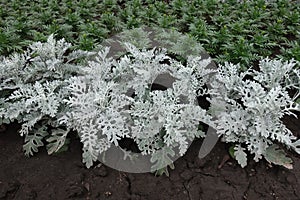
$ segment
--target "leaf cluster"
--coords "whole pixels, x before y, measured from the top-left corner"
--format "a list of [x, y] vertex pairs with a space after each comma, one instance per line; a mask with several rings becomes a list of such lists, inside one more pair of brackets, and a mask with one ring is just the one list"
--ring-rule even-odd
[[238, 64], [245, 70], [256, 61], [265, 57], [274, 57], [279, 56], [287, 60], [293, 58], [299, 60], [299, 37], [300, 5], [298, 1], [282, 0], [267, 1], [263, 0], [253, 1], [190, 0], [192, 1], [176, 0], [169, 1], [137, 0], [124, 1], [116, 0], [105, 0], [100, 2], [95, 0], [77, 1], [64, 0], [60, 1], [52, 0], [23, 1], [17, 0], [8, 1], [0, 0], [0, 53], [6, 55], [16, 51], [20, 52], [34, 41], [45, 41], [50, 34], [56, 34], [58, 38], [64, 38], [69, 42], [74, 44], [74, 48], [85, 50], [93, 50], [105, 38], [117, 32], [130, 28], [135, 28], [143, 26], [156, 26], [164, 28], [172, 28], [195, 37], [218, 63], [222, 64], [226, 61]]
[[[215, 119], [215, 128], [217, 133], [222, 139], [225, 142], [235, 143], [234, 151], [234, 155], [243, 168], [247, 163], [247, 154], [245, 150], [254, 155], [254, 159], [256, 162], [265, 157], [268, 161], [290, 167], [290, 161], [270, 159], [272, 156], [285, 159], [285, 155], [281, 156], [284, 152], [273, 145], [282, 144], [293, 149], [299, 154], [299, 144], [300, 140], [284, 125], [282, 118], [288, 115], [298, 117], [295, 113], [300, 111], [300, 105], [295, 101], [299, 97], [300, 81], [300, 71], [296, 67], [300, 63], [294, 60], [286, 61], [265, 59], [259, 61], [259, 67], [260, 71], [249, 69], [242, 73], [239, 66], [231, 63], [226, 63], [219, 68], [214, 81], [211, 82], [212, 89], [210, 93], [213, 94], [210, 100], [210, 112]], [[292, 89], [297, 92], [292, 96], [288, 93]]]

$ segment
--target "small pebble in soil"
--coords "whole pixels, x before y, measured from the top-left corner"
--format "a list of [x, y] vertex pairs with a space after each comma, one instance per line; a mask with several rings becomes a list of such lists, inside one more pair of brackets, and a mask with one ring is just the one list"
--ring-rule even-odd
[[109, 191], [106, 191], [104, 194], [106, 197], [111, 196], [113, 194]]
[[249, 177], [255, 176], [256, 172], [255, 169], [251, 168], [253, 169], [250, 169]]

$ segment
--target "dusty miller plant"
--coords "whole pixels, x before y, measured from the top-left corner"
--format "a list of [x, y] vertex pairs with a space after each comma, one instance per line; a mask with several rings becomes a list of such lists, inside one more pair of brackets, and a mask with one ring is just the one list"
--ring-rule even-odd
[[[76, 77], [70, 79], [68, 89], [72, 96], [65, 100], [72, 110], [59, 119], [61, 123], [73, 128], [78, 132], [83, 144], [83, 161], [89, 168], [100, 154], [106, 151], [113, 145], [118, 145], [121, 138], [131, 138], [136, 142], [142, 154], [151, 154], [155, 169], [161, 169], [164, 165], [177, 150], [181, 156], [187, 151], [188, 143], [196, 137], [204, 136], [203, 132], [198, 128], [200, 120], [208, 124], [210, 119], [205, 110], [196, 104], [196, 95], [206, 93], [202, 88], [207, 81], [212, 70], [205, 69], [211, 60], [203, 60], [199, 57], [189, 57], [186, 66], [168, 56], [165, 49], [154, 48], [149, 50], [145, 49], [139, 49], [129, 43], [125, 43], [126, 50], [129, 54], [124, 55], [117, 60], [107, 56], [110, 49], [106, 48], [99, 52], [94, 60], [88, 62], [88, 66], [84, 68], [85, 75]], [[165, 90], [152, 90], [152, 86], [158, 76], [163, 74], [167, 74], [175, 79], [171, 86]]]
[[57, 118], [69, 109], [62, 100], [68, 96], [68, 92], [65, 88], [68, 79], [81, 73], [83, 68], [79, 63], [92, 54], [88, 52], [78, 50], [70, 52], [71, 44], [67, 43], [64, 39], [59, 40], [55, 40], [52, 34], [45, 43], [38, 42], [34, 43], [22, 54], [14, 54], [8, 57], [1, 59], [0, 64], [0, 120], [0, 124], [16, 121], [21, 124], [20, 134], [25, 137], [24, 151], [26, 155], [33, 155], [34, 152], [37, 152], [39, 147], [44, 145], [43, 139], [47, 140], [48, 153], [50, 154], [59, 150], [64, 145], [69, 128], [61, 127], [58, 123]]
[[[291, 159], [286, 156], [281, 146], [284, 145], [300, 154], [300, 142], [282, 122], [282, 118], [286, 115], [296, 116], [295, 111], [300, 111], [299, 104], [295, 102], [299, 95], [300, 70], [296, 68], [297, 62], [265, 59], [259, 62], [259, 71], [251, 69], [240, 73], [240, 66], [227, 63], [219, 68], [217, 72], [207, 67], [211, 61], [197, 56], [187, 56], [186, 65], [175, 59], [163, 48], [138, 48], [130, 43], [122, 43], [127, 53], [117, 59], [109, 56], [110, 48], [103, 48], [97, 54], [83, 51], [71, 51], [71, 45], [63, 40], [56, 41], [52, 34], [45, 43], [38, 42], [33, 44], [23, 53], [0, 58], [0, 125], [16, 121], [21, 124], [20, 134], [25, 138], [24, 150], [26, 155], [31, 155], [47, 142], [48, 154], [56, 152], [66, 143], [67, 135], [70, 130], [76, 130], [83, 145], [83, 162], [90, 168], [101, 153], [105, 152], [114, 145], [119, 147], [119, 141], [123, 138], [134, 139], [142, 155], [151, 155], [154, 169], [159, 169], [169, 162], [174, 154], [182, 155], [187, 151], [188, 145], [195, 137], [206, 136], [198, 127], [200, 121], [214, 127], [223, 141], [234, 143], [234, 155], [242, 167], [247, 166], [247, 153], [253, 154], [255, 162], [264, 157], [269, 162], [291, 168]], [[153, 86], [161, 75], [169, 75], [173, 81], [165, 90], [154, 90]], [[211, 104], [208, 112], [196, 104], [196, 96], [211, 94], [209, 100]], [[172, 52], [181, 55], [187, 55], [178, 50], [177, 44], [170, 42]], [[185, 45], [189, 38], [185, 38], [180, 44]], [[208, 90], [203, 88], [208, 82], [210, 86]], [[296, 91], [292, 97], [288, 91]], [[193, 47], [200, 50], [200, 46]], [[162, 39], [167, 37], [161, 34]]]
[[[293, 60], [285, 62], [281, 60], [271, 60], [267, 58], [259, 62], [259, 71], [250, 69], [245, 72], [239, 72], [240, 66], [227, 63], [218, 69], [218, 72], [211, 83], [210, 112], [215, 119], [215, 127], [218, 135], [226, 142], [235, 143], [234, 150], [234, 154], [239, 164], [243, 167], [247, 165], [247, 152], [254, 155], [254, 159], [256, 162], [263, 157], [269, 162], [291, 168], [291, 159], [287, 158], [284, 152], [278, 144], [282, 144], [289, 148], [293, 149], [300, 154], [300, 142], [286, 126], [282, 123], [282, 118], [286, 115], [296, 116], [295, 111], [300, 111], [299, 104], [294, 102], [299, 96], [300, 72], [299, 68], [296, 68], [297, 62]], [[292, 90], [297, 92], [292, 97], [288, 92]]]

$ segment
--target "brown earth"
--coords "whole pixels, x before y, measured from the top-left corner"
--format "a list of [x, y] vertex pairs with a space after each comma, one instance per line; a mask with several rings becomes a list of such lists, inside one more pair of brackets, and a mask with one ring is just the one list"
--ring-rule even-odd
[[[186, 155], [175, 162], [175, 170], [171, 170], [169, 177], [165, 176], [157, 177], [150, 173], [142, 174], [132, 174], [120, 172], [102, 165], [99, 163], [87, 170], [81, 162], [81, 145], [78, 140], [73, 138], [68, 151], [55, 155], [49, 156], [43, 148], [34, 157], [26, 158], [22, 151], [23, 140], [17, 132], [18, 125], [10, 125], [5, 132], [0, 133], [0, 199], [6, 199], [27, 200], [31, 199], [44, 200], [78, 199], [87, 200], [100, 200], [104, 199], [115, 200], [180, 200], [241, 199], [276, 199], [293, 200], [300, 199], [300, 156], [292, 152], [289, 153], [294, 162], [294, 169], [290, 170], [277, 166], [272, 166], [264, 161], [258, 163], [250, 162], [247, 167], [243, 169], [231, 158], [220, 170], [218, 166], [227, 152], [227, 144], [219, 143], [209, 155], [200, 161], [197, 156], [201, 140], [194, 142]], [[299, 120], [288, 119], [284, 120], [295, 134], [300, 135], [300, 125]]]

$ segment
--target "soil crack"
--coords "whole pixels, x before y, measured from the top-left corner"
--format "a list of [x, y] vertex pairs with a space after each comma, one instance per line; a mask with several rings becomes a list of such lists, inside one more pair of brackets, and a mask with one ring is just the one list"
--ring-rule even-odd
[[128, 184], [127, 189], [128, 194], [131, 196], [132, 194], [132, 185], [131, 180], [125, 173], [125, 179]]
[[243, 199], [246, 199], [244, 200], [248, 199], [248, 193], [250, 189], [251, 185], [251, 181], [250, 180], [246, 189], [243, 194]]
[[185, 190], [186, 191], [188, 196], [188, 200], [192, 200], [192, 196], [189, 189], [190, 182], [197, 176], [195, 175], [192, 176], [185, 181], [183, 182], [183, 186]]
[[188, 189], [184, 183], [183, 185], [188, 195], [188, 199], [191, 200], [191, 195]]
[[194, 172], [198, 173], [204, 176], [212, 177], [216, 177], [216, 176], [210, 173], [203, 172], [203, 171], [199, 169], [195, 169], [197, 170], [194, 170]]

